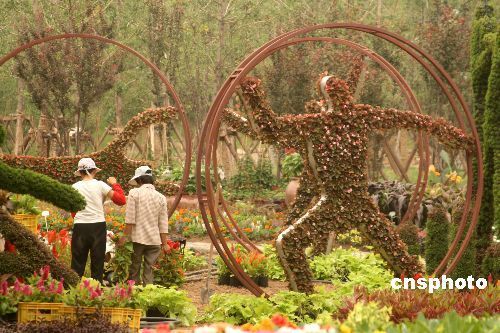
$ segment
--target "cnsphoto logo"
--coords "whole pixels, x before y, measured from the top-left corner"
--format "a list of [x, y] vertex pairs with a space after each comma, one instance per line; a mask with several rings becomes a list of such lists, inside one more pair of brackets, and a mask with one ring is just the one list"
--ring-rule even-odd
[[466, 288], [470, 290], [475, 289], [487, 289], [489, 281], [484, 278], [480, 278], [476, 279], [472, 276], [468, 276], [466, 279], [462, 278], [453, 279], [444, 275], [439, 278], [435, 277], [425, 277], [421, 274], [417, 274], [413, 277], [406, 277], [403, 275], [399, 278], [393, 278], [390, 283], [393, 290], [405, 289], [416, 290], [416, 289], [425, 290], [427, 289], [429, 293], [433, 293], [436, 290], [444, 290], [448, 289], [451, 290], [455, 289], [462, 290]]

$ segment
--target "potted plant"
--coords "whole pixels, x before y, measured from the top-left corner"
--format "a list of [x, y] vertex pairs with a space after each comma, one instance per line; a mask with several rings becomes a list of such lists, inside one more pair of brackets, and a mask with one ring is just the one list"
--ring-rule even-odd
[[0, 284], [0, 322], [15, 322], [17, 318], [17, 300], [12, 296], [10, 291], [8, 285], [7, 281], [2, 281]]
[[245, 264], [245, 270], [250, 276], [256, 284], [262, 287], [268, 287], [267, 266], [267, 259], [264, 254], [260, 253], [256, 251], [252, 251], [247, 257]]
[[148, 286], [138, 288], [136, 297], [139, 307], [146, 313], [146, 317], [141, 318], [141, 327], [148, 326], [148, 324], [155, 325], [161, 323], [168, 323], [172, 329], [174, 325], [180, 322], [185, 326], [189, 326], [193, 324], [195, 320], [197, 311], [195, 306], [187, 296], [187, 292], [177, 290], [173, 287], [169, 288], [155, 285], [146, 285]]
[[38, 201], [33, 197], [29, 195], [14, 195], [9, 198], [12, 204], [13, 212], [13, 218], [17, 221], [36, 234], [38, 227], [38, 218], [41, 212], [36, 205]]
[[285, 191], [285, 203], [289, 208], [295, 202], [297, 190], [300, 185], [299, 178], [298, 178], [302, 171], [303, 167], [303, 162], [300, 154], [296, 153], [292, 151], [288, 151], [286, 156], [283, 161], [282, 166], [282, 171], [284, 178], [291, 179]]
[[221, 285], [230, 285], [230, 282], [231, 272], [219, 255], [215, 260], [216, 262], [218, 277], [218, 284]]
[[11, 295], [18, 303], [18, 322], [24, 322], [42, 320], [54, 320], [59, 318], [61, 314], [61, 308], [65, 305], [62, 303], [64, 291], [63, 280], [58, 281], [52, 278], [49, 266], [44, 266], [39, 272], [39, 274], [35, 274], [24, 283], [17, 278], [10, 291]]

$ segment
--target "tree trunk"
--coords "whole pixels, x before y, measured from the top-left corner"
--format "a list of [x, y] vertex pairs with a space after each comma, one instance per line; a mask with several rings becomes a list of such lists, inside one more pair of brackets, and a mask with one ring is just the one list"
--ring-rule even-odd
[[47, 156], [47, 142], [45, 138], [45, 137], [48, 133], [50, 128], [49, 123], [50, 125], [50, 121], [48, 117], [47, 118], [47, 113], [46, 106], [42, 106], [36, 138], [37, 146], [37, 152], [38, 156]]
[[16, 155], [22, 154], [23, 150], [23, 145], [24, 141], [23, 134], [23, 129], [24, 111], [25, 105], [23, 93], [24, 93], [24, 83], [22, 79], [18, 79], [17, 105], [16, 112], [16, 121], [15, 142], [14, 147], [13, 154]]
[[120, 128], [122, 128], [123, 106], [122, 95], [121, 97], [120, 93], [116, 92], [115, 95], [115, 127]]

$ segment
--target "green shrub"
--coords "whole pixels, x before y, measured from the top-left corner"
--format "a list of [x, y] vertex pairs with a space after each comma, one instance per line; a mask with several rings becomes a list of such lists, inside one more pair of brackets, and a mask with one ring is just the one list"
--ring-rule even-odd
[[[465, 278], [465, 279], [469, 276], [475, 276], [477, 271], [476, 266], [476, 235], [474, 233], [465, 251], [450, 276], [450, 277], [454, 279], [461, 278]], [[452, 213], [452, 222], [450, 236], [450, 242], [454, 239], [462, 217], [464, 206], [464, 202], [459, 202], [456, 206]], [[462, 244], [465, 236], [465, 232], [464, 232], [462, 237], [459, 241], [455, 253], [456, 253]], [[465, 231], [468, 229], [468, 225], [470, 224], [470, 220], [468, 218]]]
[[495, 242], [487, 249], [482, 265], [481, 269], [484, 276], [492, 275], [493, 281], [500, 279], [500, 243]]
[[3, 144], [5, 140], [5, 128], [4, 130], [3, 126], [0, 125], [0, 146], [3, 145]]
[[437, 207], [429, 214], [426, 226], [427, 234], [425, 241], [425, 252], [426, 270], [428, 274], [432, 274], [446, 254], [448, 249], [448, 237], [450, 228], [445, 209], [441, 207]]
[[396, 231], [397, 231], [401, 239], [408, 247], [408, 252], [412, 255], [421, 255], [421, 242], [418, 234], [420, 230], [415, 224], [406, 222], [405, 223], [401, 223], [396, 227]]
[[182, 267], [184, 271], [195, 271], [207, 266], [208, 264], [206, 258], [202, 255], [197, 254], [196, 252], [190, 249], [186, 249], [183, 256], [182, 261]]
[[271, 245], [267, 244], [263, 247], [263, 252], [266, 257], [268, 262], [267, 269], [267, 274], [268, 278], [272, 280], [276, 280], [285, 281], [286, 276], [282, 267], [278, 259], [275, 247]]
[[262, 159], [255, 165], [253, 161], [250, 157], [246, 157], [238, 162], [238, 173], [228, 180], [228, 191], [237, 193], [238, 194], [231, 197], [238, 198], [254, 197], [260, 195], [263, 190], [271, 190], [276, 184], [276, 180], [272, 172], [272, 167], [270, 161], [267, 159]]

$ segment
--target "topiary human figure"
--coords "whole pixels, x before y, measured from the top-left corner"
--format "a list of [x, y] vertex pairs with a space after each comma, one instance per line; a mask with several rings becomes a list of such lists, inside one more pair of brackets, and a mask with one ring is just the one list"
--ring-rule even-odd
[[[12, 218], [6, 211], [0, 209], [0, 234], [16, 247], [14, 252], [0, 252], [0, 275], [9, 274], [28, 276], [46, 265], [50, 265], [53, 276], [57, 278], [64, 278], [67, 284], [76, 284], [79, 280], [78, 275], [68, 267], [56, 259], [48, 249], [34, 234]], [[85, 208], [85, 200], [79, 193], [70, 186], [62, 184], [46, 176], [31, 171], [12, 168], [0, 161], [0, 189], [19, 194], [29, 194], [41, 200], [51, 203], [60, 208], [70, 211], [77, 211]]]
[[309, 244], [314, 244], [332, 231], [343, 232], [356, 227], [365, 239], [369, 241], [397, 274], [405, 273], [412, 275], [423, 270], [417, 258], [408, 254], [406, 246], [395, 232], [391, 222], [380, 213], [367, 192], [368, 182], [366, 173], [368, 136], [370, 132], [377, 130], [400, 128], [422, 130], [437, 137], [443, 143], [454, 148], [465, 148], [470, 151], [474, 140], [465, 133], [442, 119], [436, 119], [422, 114], [353, 103], [352, 94], [347, 83], [335, 77], [324, 75], [320, 80], [320, 88], [326, 101], [312, 101], [307, 104], [308, 114], [277, 116], [272, 110], [266, 99], [259, 78], [246, 78], [241, 83], [242, 91], [251, 108], [247, 118], [227, 109], [223, 118], [234, 128], [244, 132], [256, 132], [261, 140], [287, 148], [293, 148], [302, 156], [309, 181], [307, 185], [318, 198], [309, 203], [309, 208], [281, 232], [276, 240], [277, 252], [288, 278], [291, 289], [309, 293], [313, 291], [312, 276], [304, 250]]
[[[124, 184], [124, 190], [128, 190], [131, 186], [128, 183], [130, 176], [134, 174], [136, 168], [142, 165], [147, 165], [148, 161], [132, 160], [127, 158], [125, 152], [127, 146], [138, 132], [139, 130], [152, 124], [169, 122], [176, 117], [177, 113], [175, 107], [149, 108], [148, 109], [131, 118], [124, 128], [122, 132], [113, 139], [103, 150], [86, 155], [85, 157], [90, 157], [103, 169], [99, 175], [105, 179], [111, 176], [116, 177], [119, 183]], [[47, 158], [42, 157], [7, 155], [0, 155], [0, 160], [15, 168], [29, 169], [46, 175], [66, 184], [72, 184], [78, 179], [74, 176], [74, 172], [79, 160], [84, 156], [60, 157]], [[179, 188], [177, 184], [166, 181], [157, 181], [155, 185], [158, 191], [166, 195], [172, 195], [176, 193]]]

